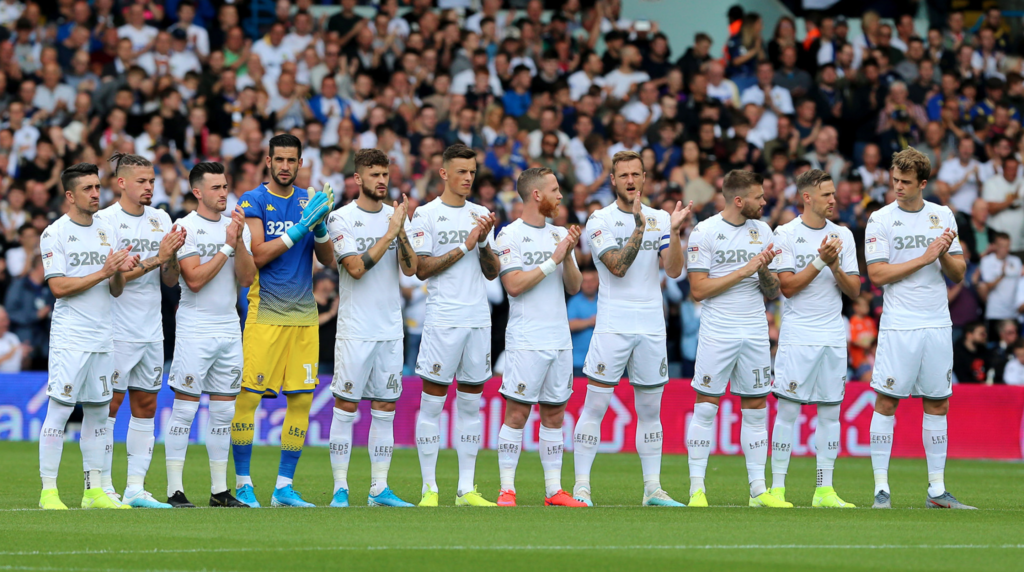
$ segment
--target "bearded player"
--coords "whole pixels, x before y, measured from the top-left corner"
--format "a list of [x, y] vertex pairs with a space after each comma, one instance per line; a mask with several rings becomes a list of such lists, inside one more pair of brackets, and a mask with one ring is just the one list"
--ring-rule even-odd
[[611, 183], [616, 195], [615, 202], [593, 214], [588, 221], [586, 230], [600, 278], [596, 324], [583, 371], [589, 379], [586, 400], [575, 429], [575, 475], [574, 498], [592, 507], [590, 475], [600, 441], [601, 424], [610, 403], [613, 391], [628, 367], [629, 382], [633, 385], [637, 418], [636, 443], [643, 475], [643, 506], [685, 506], [674, 500], [661, 488], [660, 477], [663, 437], [660, 413], [664, 385], [668, 383], [666, 331], [659, 265], [663, 261], [667, 277], [674, 279], [682, 274], [684, 253], [680, 240], [681, 229], [691, 210], [678, 203], [672, 213], [647, 207], [641, 201], [646, 178], [640, 154], [623, 150], [612, 157]]
[[835, 187], [830, 175], [814, 168], [800, 176], [796, 181], [797, 191], [803, 202], [803, 213], [792, 221], [776, 229], [774, 242], [780, 253], [773, 261], [772, 270], [779, 277], [781, 292], [784, 296], [782, 322], [776, 359], [773, 392], [778, 399], [778, 410], [772, 434], [772, 488], [768, 492], [785, 502], [785, 484], [794, 436], [794, 426], [801, 412], [801, 404], [815, 404], [817, 408], [816, 450], [817, 462], [817, 485], [811, 506], [830, 508], [854, 508], [853, 504], [843, 501], [834, 490], [832, 479], [840, 444], [840, 412], [847, 372], [847, 337], [842, 315], [842, 293], [853, 299], [859, 296], [861, 287], [855, 244], [851, 231], [830, 221], [835, 206]]
[[524, 430], [534, 404], [540, 404], [541, 425], [539, 430], [540, 454], [545, 483], [545, 506], [586, 507], [585, 503], [575, 500], [561, 488], [563, 444], [562, 428], [565, 406], [572, 392], [572, 346], [566, 310], [566, 293], [573, 295], [580, 290], [582, 275], [576, 264], [573, 252], [580, 235], [579, 227], [573, 226], [567, 229], [547, 223], [546, 219], [557, 217], [562, 198], [557, 180], [552, 171], [546, 168], [530, 168], [519, 175], [516, 188], [524, 204], [522, 217], [504, 228], [496, 240], [495, 251], [501, 263], [500, 278], [510, 298], [509, 320], [506, 332], [506, 366], [500, 391], [506, 402], [504, 422], [500, 430], [498, 444], [500, 483], [498, 506], [516, 506], [515, 474], [522, 448]]
[[248, 297], [249, 304], [243, 337], [244, 370], [241, 393], [237, 399], [232, 426], [232, 446], [236, 475], [236, 498], [250, 506], [259, 508], [250, 474], [250, 466], [256, 409], [264, 396], [275, 398], [282, 393], [288, 401], [281, 435], [281, 458], [271, 506], [311, 507], [291, 485], [307, 432], [313, 392], [318, 383], [317, 372], [319, 353], [318, 313], [312, 291], [312, 262], [314, 253], [320, 263], [327, 266], [332, 263], [333, 255], [325, 220], [334, 203], [333, 190], [328, 186], [315, 195], [292, 185], [302, 165], [300, 141], [293, 135], [278, 135], [270, 139], [266, 164], [272, 179], [239, 198], [251, 236], [251, 251], [257, 270]]
[[456, 506], [496, 506], [477, 492], [475, 481], [475, 462], [482, 441], [481, 396], [483, 384], [491, 378], [491, 332], [490, 309], [486, 294], [486, 282], [499, 276], [499, 262], [490, 247], [495, 217], [485, 208], [468, 201], [477, 170], [476, 153], [461, 143], [445, 149], [440, 175], [445, 182], [445, 189], [440, 197], [416, 209], [410, 225], [410, 240], [419, 259], [416, 275], [427, 281], [426, 317], [415, 372], [424, 380], [416, 431], [417, 446], [423, 482], [420, 506], [436, 507], [438, 503], [436, 468], [440, 439], [440, 420], [449, 387], [454, 377], [457, 382], [455, 428], [455, 444], [459, 466]]
[[884, 287], [884, 311], [881, 318], [876, 358], [871, 384], [877, 395], [870, 430], [870, 446], [875, 484], [873, 508], [891, 508], [891, 494], [888, 481], [888, 467], [892, 449], [895, 411], [901, 399], [920, 396], [923, 402], [922, 434], [928, 473], [926, 508], [974, 509], [961, 503], [945, 489], [944, 476], [948, 437], [947, 416], [952, 388], [952, 370], [953, 358], [951, 322], [944, 276], [957, 284], [964, 279], [966, 264], [958, 237], [955, 217], [948, 207], [924, 201], [922, 194], [931, 171], [930, 160], [913, 147], [893, 154], [891, 175], [896, 201], [873, 213], [865, 230], [865, 256], [871, 282]]
[[360, 186], [360, 194], [355, 200], [328, 216], [328, 227], [340, 268], [335, 370], [331, 389], [335, 399], [330, 436], [330, 455], [335, 484], [331, 507], [347, 507], [349, 502], [348, 470], [352, 446], [352, 437], [360, 400], [371, 401], [371, 421], [368, 440], [371, 471], [371, 483], [367, 502], [369, 506], [412, 507], [411, 503], [403, 501], [388, 487], [387, 480], [393, 452], [395, 405], [402, 393], [403, 342], [402, 302], [399, 281], [399, 275], [414, 276], [418, 262], [404, 228], [408, 221], [406, 199], [387, 206], [390, 161], [385, 153], [377, 149], [361, 149], [355, 155], [355, 180]]
[[169, 504], [157, 501], [143, 486], [151, 462], [154, 442], [157, 395], [163, 384], [164, 353], [161, 308], [161, 284], [172, 288], [177, 282], [180, 272], [176, 254], [187, 236], [183, 228], [174, 229], [166, 212], [151, 206], [155, 177], [153, 163], [138, 155], [115, 153], [112, 159], [120, 192], [119, 201], [95, 215], [112, 226], [119, 249], [129, 246], [143, 259], [140, 266], [125, 274], [126, 283], [123, 294], [112, 301], [115, 346], [114, 353], [115, 368], [111, 381], [113, 392], [107, 424], [107, 449], [104, 468], [103, 485], [113, 500], [116, 496], [110, 476], [113, 452], [114, 422], [126, 391], [132, 408], [126, 440], [128, 472], [123, 502], [137, 508], [172, 508]]

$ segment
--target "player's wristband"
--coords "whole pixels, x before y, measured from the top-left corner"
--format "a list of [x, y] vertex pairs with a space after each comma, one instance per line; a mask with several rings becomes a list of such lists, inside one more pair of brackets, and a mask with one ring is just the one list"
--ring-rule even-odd
[[464, 255], [467, 255], [469, 251], [465, 244], [460, 244], [458, 248], [461, 250]]
[[552, 274], [556, 270], [557, 266], [553, 259], [549, 259], [537, 267], [541, 269], [545, 276]]
[[221, 247], [220, 252], [229, 258], [234, 256], [235, 250], [234, 248], [226, 244]]
[[819, 256], [813, 260], [811, 264], [820, 272], [828, 264]]
[[281, 238], [289, 249], [293, 247], [298, 242], [302, 240], [309, 231], [309, 229], [302, 224], [291, 226]]
[[315, 237], [316, 242], [321, 243], [329, 241], [329, 236], [327, 226], [325, 222], [322, 221], [316, 225], [313, 230]]

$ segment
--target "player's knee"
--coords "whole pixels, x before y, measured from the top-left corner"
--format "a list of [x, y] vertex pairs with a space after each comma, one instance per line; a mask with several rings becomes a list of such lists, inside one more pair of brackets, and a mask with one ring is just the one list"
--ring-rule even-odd
[[355, 413], [358, 408], [358, 403], [345, 400], [339, 398], [335, 398], [334, 408], [350, 413]]
[[943, 416], [947, 415], [949, 407], [949, 403], [948, 399], [938, 400], [923, 399], [923, 405], [924, 413], [930, 415], [936, 415]]
[[741, 398], [741, 409], [762, 409], [766, 408], [767, 404], [767, 397], [752, 397], [750, 398]]
[[717, 408], [720, 403], [720, 396], [714, 396], [697, 393], [695, 401], [696, 404], [704, 403], [708, 403], [713, 405]]
[[141, 419], [151, 419], [155, 417], [157, 402], [157, 394], [151, 393], [136, 391], [129, 394], [132, 416]]
[[109, 404], [109, 414], [111, 417], [115, 417], [125, 397], [125, 393], [113, 392], [112, 398]]
[[504, 424], [514, 429], [520, 429], [524, 428], [529, 417], [531, 406], [507, 400], [504, 420]]
[[663, 388], [648, 388], [644, 389], [638, 388], [635, 389], [635, 408], [639, 421], [659, 421]]
[[[817, 414], [819, 419], [819, 423], [824, 421], [831, 422], [839, 422], [840, 412], [840, 405], [819, 405], [817, 409]], [[781, 413], [781, 407], [780, 409], [780, 415]]]
[[297, 394], [291, 394], [287, 395], [287, 411], [290, 412], [300, 413], [305, 412], [307, 415], [311, 407], [313, 395], [312, 393], [299, 393]]
[[[789, 424], [795, 423], [799, 416], [801, 408], [801, 404], [783, 399], [778, 399], [777, 418], [783, 422]], [[821, 410], [819, 406], [819, 417]]]
[[541, 404], [540, 407], [540, 413], [542, 426], [552, 428], [559, 428], [563, 426], [564, 419], [565, 405], [554, 406]]
[[382, 401], [373, 401], [370, 408], [374, 411], [389, 412], [394, 412], [396, 409], [396, 405], [394, 402]]
[[885, 395], [877, 394], [875, 404], [875, 412], [879, 413], [886, 416], [892, 416], [895, 414], [899, 401], [896, 399]]

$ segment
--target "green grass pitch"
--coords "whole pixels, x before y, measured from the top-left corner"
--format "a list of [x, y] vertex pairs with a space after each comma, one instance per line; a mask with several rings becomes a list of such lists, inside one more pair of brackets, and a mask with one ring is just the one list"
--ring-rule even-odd
[[[405, 570], [506, 570], [555, 572], [565, 570], [851, 570], [1020, 570], [1024, 565], [1024, 464], [950, 460], [946, 472], [947, 485], [960, 499], [982, 511], [924, 510], [926, 480], [924, 459], [892, 461], [893, 511], [809, 509], [814, 484], [814, 458], [794, 458], [790, 471], [787, 496], [798, 508], [778, 510], [748, 508], [743, 457], [712, 457], [708, 477], [710, 509], [642, 508], [639, 462], [634, 454], [599, 455], [593, 473], [595, 509], [544, 508], [542, 473], [537, 453], [524, 453], [517, 479], [520, 508], [473, 509], [453, 507], [458, 465], [454, 451], [442, 451], [438, 467], [442, 507], [436, 509], [328, 508], [332, 486], [328, 452], [323, 448], [305, 449], [295, 483], [306, 499], [326, 508], [306, 509], [225, 509], [44, 512], [36, 509], [39, 494], [37, 443], [0, 443], [4, 479], [0, 501], [0, 570], [138, 571]], [[835, 479], [836, 489], [846, 501], [870, 507], [872, 491], [870, 459], [839, 459]], [[400, 497], [418, 502], [420, 482], [416, 450], [396, 450], [389, 483]], [[208, 501], [209, 477], [205, 447], [192, 446], [186, 466], [185, 483], [189, 498], [198, 505]], [[64, 503], [77, 508], [81, 497], [81, 462], [77, 443], [66, 443], [59, 485]], [[255, 448], [252, 466], [259, 499], [268, 506], [279, 450]], [[686, 457], [665, 456], [662, 485], [677, 498], [685, 501], [688, 487]], [[353, 452], [350, 483], [352, 504], [361, 505], [369, 483], [369, 462], [364, 448]], [[487, 498], [494, 500], [499, 486], [495, 452], [483, 451], [478, 460], [478, 484]], [[160, 500], [165, 494], [164, 448], [157, 446], [146, 486]], [[123, 445], [118, 445], [114, 463], [115, 485], [123, 488], [126, 462]], [[562, 484], [571, 486], [572, 455], [567, 453]]]

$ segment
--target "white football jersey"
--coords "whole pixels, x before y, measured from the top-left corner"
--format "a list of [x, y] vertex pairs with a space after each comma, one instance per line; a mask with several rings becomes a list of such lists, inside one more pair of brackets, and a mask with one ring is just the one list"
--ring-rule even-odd
[[[760, 220], [749, 219], [740, 226], [732, 225], [719, 214], [698, 223], [690, 235], [687, 247], [687, 273], [700, 272], [707, 273], [709, 278], [720, 278], [740, 269], [770, 245], [774, 237], [769, 226]], [[721, 339], [768, 339], [768, 328], [763, 295], [760, 290], [757, 272], [718, 295], [704, 300], [701, 318], [700, 335]]]
[[[479, 260], [479, 251], [475, 248], [449, 268], [429, 279], [425, 321], [425, 326], [466, 327], [491, 327], [490, 309], [486, 294], [486, 279], [483, 275]], [[439, 198], [415, 209], [408, 235], [416, 254], [436, 257], [444, 255], [464, 243], [475, 226], [477, 217], [491, 214], [485, 207], [467, 202], [463, 207], [455, 207], [445, 204]], [[487, 239], [487, 245], [494, 245], [493, 228]]]
[[[241, 337], [240, 318], [236, 308], [239, 291], [235, 275], [235, 257], [229, 257], [220, 270], [199, 292], [194, 292], [187, 286], [184, 276], [179, 277], [181, 296], [176, 315], [176, 336], [184, 338], [208, 338]], [[216, 221], [205, 218], [195, 211], [175, 222], [186, 230], [186, 239], [178, 254], [179, 261], [198, 255], [200, 264], [207, 264], [225, 244], [226, 229], [232, 218], [223, 215]], [[247, 251], [251, 251], [251, 234], [246, 224], [243, 230], [243, 242]]]
[[[115, 247], [114, 233], [107, 222], [94, 217], [93, 223], [87, 227], [80, 225], [64, 215], [46, 228], [41, 236], [40, 249], [46, 279], [57, 277], [84, 277], [101, 270], [111, 249]], [[88, 290], [78, 294], [57, 299], [53, 309], [50, 340], [50, 348], [69, 349], [85, 352], [113, 352], [113, 328], [111, 324], [111, 298], [108, 280], [103, 280]]]
[[[842, 319], [842, 294], [830, 268], [825, 267], [806, 287], [793, 297], [784, 299], [781, 330], [779, 344], [845, 347], [847, 343], [846, 327]], [[774, 248], [781, 251], [773, 260], [771, 267], [772, 272], [801, 272], [816, 258], [823, 239], [840, 238], [843, 247], [839, 262], [841, 268], [847, 275], [859, 275], [856, 246], [852, 232], [847, 228], [827, 220], [822, 228], [811, 228], [799, 217], [775, 230]]]
[[599, 274], [599, 291], [595, 333], [666, 335], [666, 331], [659, 271], [659, 253], [668, 247], [670, 240], [670, 214], [662, 210], [643, 206], [641, 212], [646, 224], [640, 250], [624, 277], [616, 277], [599, 258], [610, 250], [620, 248], [627, 242], [636, 227], [633, 212], [623, 211], [614, 203], [593, 213], [587, 222], [585, 234], [590, 245], [594, 262]]
[[394, 211], [393, 207], [386, 204], [377, 212], [366, 212], [353, 201], [328, 215], [328, 228], [334, 249], [334, 255], [339, 262], [339, 308], [337, 320], [337, 339], [376, 341], [396, 340], [403, 338], [402, 303], [399, 282], [398, 244], [397, 239], [390, 244], [381, 259], [359, 280], [352, 277], [340, 263], [343, 258], [368, 252], [387, 232]]
[[[121, 296], [113, 300], [114, 340], [127, 342], [155, 342], [163, 340], [161, 309], [161, 270], [157, 269], [127, 283]], [[140, 255], [140, 261], [157, 256], [161, 241], [171, 228], [171, 220], [167, 212], [145, 205], [143, 215], [136, 216], [125, 212], [118, 202], [99, 212], [94, 216], [107, 222], [114, 231], [117, 250], [132, 246], [131, 255]]]
[[[897, 264], [910, 261], [923, 255], [929, 244], [947, 228], [957, 232], [955, 217], [949, 208], [925, 201], [923, 208], [916, 212], [903, 211], [895, 201], [873, 213], [868, 222], [865, 234], [865, 257], [868, 265], [879, 262]], [[939, 259], [908, 277], [884, 286], [883, 308], [879, 329], [906, 330], [951, 326], [946, 287]], [[963, 250], [957, 237], [949, 249], [949, 254], [962, 255]]]
[[[566, 308], [565, 290], [563, 283], [563, 268], [560, 263], [554, 272], [543, 279], [531, 289], [515, 297], [509, 297], [509, 317], [506, 332], [506, 348], [514, 350], [563, 350], [572, 348]], [[530, 271], [549, 259], [560, 241], [568, 234], [567, 229], [548, 224], [542, 227], [531, 226], [520, 219], [506, 226], [496, 238], [495, 253], [499, 258], [501, 275], [517, 270]]]

